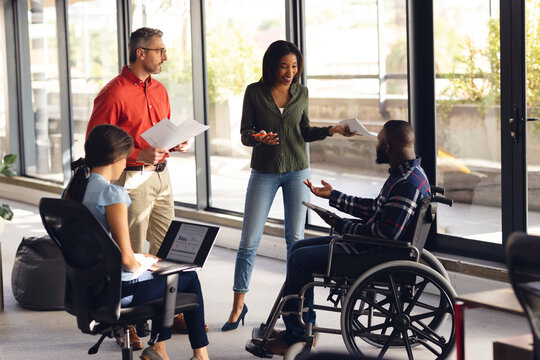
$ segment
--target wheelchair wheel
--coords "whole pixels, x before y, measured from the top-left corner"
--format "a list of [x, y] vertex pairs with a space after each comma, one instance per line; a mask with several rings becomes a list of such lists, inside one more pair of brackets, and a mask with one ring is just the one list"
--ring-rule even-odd
[[[443, 276], [428, 266], [410, 261], [393, 261], [373, 267], [357, 279], [349, 291], [343, 305], [341, 316], [342, 335], [347, 348], [350, 353], [362, 356], [369, 355], [382, 359], [387, 355], [393, 359], [414, 359], [414, 355], [422, 359], [445, 359], [453, 349], [455, 324], [453, 304], [455, 292]], [[373, 349], [364, 343], [377, 346]], [[442, 325], [445, 319], [451, 320]]]
[[423, 249], [420, 259], [420, 261], [424, 263], [439, 273], [450, 283], [450, 279], [448, 274], [446, 270], [440, 261], [432, 254], [427, 250]]

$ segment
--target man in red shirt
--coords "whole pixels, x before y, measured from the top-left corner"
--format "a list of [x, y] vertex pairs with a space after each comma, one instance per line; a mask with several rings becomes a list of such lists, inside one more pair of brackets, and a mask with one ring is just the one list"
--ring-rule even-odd
[[[155, 255], [159, 248], [174, 217], [174, 202], [169, 173], [166, 164], [169, 151], [188, 152], [191, 146], [190, 141], [177, 145], [174, 149], [152, 148], [140, 135], [164, 118], [170, 118], [171, 112], [168, 94], [163, 84], [152, 78], [151, 74], [161, 73], [163, 63], [167, 60], [166, 50], [162, 37], [162, 31], [149, 28], [140, 28], [130, 35], [128, 46], [130, 63], [122, 68], [121, 74], [107, 83], [94, 100], [94, 106], [87, 128], [87, 134], [97, 125], [105, 123], [118, 126], [130, 134], [134, 141], [134, 150], [127, 160], [127, 166], [116, 184], [123, 186], [129, 193], [132, 203], [128, 210], [129, 233], [133, 250], [137, 253], [142, 253], [145, 239], [150, 243], [149, 253]], [[142, 348], [143, 344], [132, 327], [130, 345], [136, 349]], [[173, 331], [185, 331], [185, 325], [180, 316], [175, 319]]]
[[[140, 135], [164, 118], [170, 118], [171, 111], [167, 90], [160, 82], [152, 78], [151, 74], [161, 73], [163, 63], [167, 60], [166, 50], [162, 37], [162, 31], [148, 28], [140, 28], [131, 34], [128, 45], [129, 51], [129, 65], [124, 66], [120, 74], [105, 85], [95, 99], [93, 111], [88, 124], [87, 133], [97, 125], [105, 123], [117, 125], [131, 135], [134, 141], [134, 150], [127, 160], [127, 166], [117, 184], [125, 187], [131, 197], [132, 203], [128, 210], [130, 237], [134, 252], [138, 253], [143, 252], [144, 240], [150, 242], [149, 253], [156, 254], [174, 217], [174, 202], [169, 173], [166, 164], [169, 149], [152, 148]], [[184, 152], [189, 150], [191, 144], [187, 142], [177, 146], [171, 150]]]

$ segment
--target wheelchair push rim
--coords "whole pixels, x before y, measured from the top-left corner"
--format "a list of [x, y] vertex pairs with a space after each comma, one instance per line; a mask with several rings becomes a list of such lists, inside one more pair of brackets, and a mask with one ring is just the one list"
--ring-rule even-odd
[[[455, 322], [453, 303], [455, 292], [446, 279], [436, 271], [425, 265], [409, 261], [393, 261], [373, 267], [357, 279], [350, 289], [344, 302], [341, 318], [342, 336], [349, 352], [363, 356], [370, 355], [382, 359], [387, 355], [394, 359], [414, 359], [414, 352], [422, 359], [445, 359], [453, 349]], [[377, 347], [366, 346], [366, 343]], [[396, 352], [393, 348], [400, 348]]]

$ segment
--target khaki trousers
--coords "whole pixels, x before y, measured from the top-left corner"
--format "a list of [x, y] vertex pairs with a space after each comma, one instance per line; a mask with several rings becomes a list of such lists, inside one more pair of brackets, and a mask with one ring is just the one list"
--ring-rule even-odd
[[150, 172], [132, 171], [124, 171], [116, 184], [124, 187], [130, 196], [132, 203], [128, 210], [128, 221], [130, 237], [133, 250], [136, 254], [143, 252], [144, 242], [146, 240], [150, 243], [149, 250], [149, 254], [156, 255], [170, 225], [174, 217], [174, 202], [169, 172], [166, 167], [163, 172], [148, 171]]

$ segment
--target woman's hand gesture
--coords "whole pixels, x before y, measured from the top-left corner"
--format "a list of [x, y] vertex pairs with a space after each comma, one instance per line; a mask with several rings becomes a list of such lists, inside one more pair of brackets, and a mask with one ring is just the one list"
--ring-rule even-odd
[[278, 145], [279, 143], [279, 138], [277, 133], [270, 132], [268, 133], [264, 130], [262, 130], [258, 133], [256, 133], [252, 135], [257, 142], [261, 142], [267, 145]]

